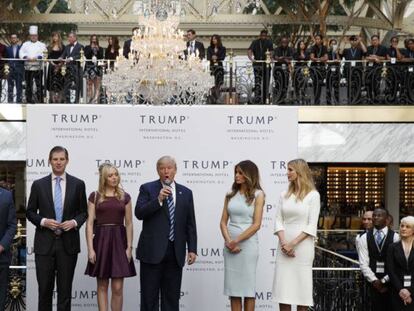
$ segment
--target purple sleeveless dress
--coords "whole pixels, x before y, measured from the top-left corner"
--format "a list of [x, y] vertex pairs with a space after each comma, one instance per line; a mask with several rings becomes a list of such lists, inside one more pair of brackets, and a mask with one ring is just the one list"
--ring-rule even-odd
[[[131, 198], [129, 194], [125, 193], [124, 201], [120, 201], [115, 197], [109, 197], [104, 202], [96, 203], [95, 210], [96, 218], [94, 232], [93, 245], [96, 255], [96, 263], [92, 264], [88, 261], [85, 274], [92, 277], [107, 278], [122, 278], [135, 276], [136, 272], [133, 257], [129, 263], [126, 254], [127, 245], [126, 230], [124, 225], [125, 211], [126, 204], [130, 202]], [[88, 196], [91, 203], [95, 203], [95, 191]], [[99, 202], [99, 193], [96, 201]]]

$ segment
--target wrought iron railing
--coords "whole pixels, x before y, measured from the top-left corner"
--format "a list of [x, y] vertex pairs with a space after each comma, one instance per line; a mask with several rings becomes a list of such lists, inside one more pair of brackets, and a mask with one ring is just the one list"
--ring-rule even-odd
[[25, 229], [18, 221], [18, 226], [17, 233], [11, 246], [12, 258], [9, 273], [9, 283], [6, 300], [5, 306], [5, 310], [10, 311], [17, 311], [26, 310], [26, 270], [27, 272], [26, 263], [26, 240]]
[[[324, 63], [291, 61], [289, 63], [277, 62], [270, 60], [251, 63], [241, 59], [235, 58], [231, 55], [223, 62], [211, 63], [209, 71], [215, 77], [207, 102], [179, 101], [175, 99], [167, 103], [224, 104], [262, 104], [285, 105], [414, 105], [414, 63], [384, 61], [373, 63], [366, 61], [332, 61]], [[91, 82], [86, 70], [92, 61], [82, 58], [77, 61], [67, 62], [60, 59], [46, 59], [37, 61], [39, 71], [25, 71], [23, 59], [3, 59], [0, 89], [0, 102], [45, 103], [93, 103], [110, 104], [119, 103], [142, 104], [139, 94], [116, 94], [116, 98], [102, 87], [97, 90], [90, 90]], [[116, 69], [112, 60], [96, 60], [95, 66], [105, 75]]]
[[404, 62], [393, 64], [389, 61], [374, 63], [366, 61], [332, 61], [324, 63], [295, 61], [287, 63], [271, 61], [251, 62], [242, 61], [238, 62], [230, 60], [215, 72], [212, 72], [218, 76], [223, 75], [221, 86], [216, 85], [216, 89], [220, 89], [219, 96], [213, 97], [213, 102], [223, 104], [262, 104], [285, 105], [414, 105], [414, 63]]
[[[318, 241], [315, 251], [315, 258], [313, 272], [314, 296], [314, 307], [310, 310], [321, 311], [366, 311], [370, 310], [370, 303], [368, 291], [368, 286], [359, 268], [358, 260], [354, 259], [355, 247], [354, 242], [357, 231], [343, 230], [318, 230]], [[347, 236], [348, 242], [344, 244], [344, 234]]]

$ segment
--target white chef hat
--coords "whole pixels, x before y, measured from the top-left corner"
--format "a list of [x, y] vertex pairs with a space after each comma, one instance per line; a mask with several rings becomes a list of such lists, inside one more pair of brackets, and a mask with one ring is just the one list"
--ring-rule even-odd
[[29, 34], [32, 35], [37, 35], [38, 33], [38, 26], [33, 25], [29, 27]]

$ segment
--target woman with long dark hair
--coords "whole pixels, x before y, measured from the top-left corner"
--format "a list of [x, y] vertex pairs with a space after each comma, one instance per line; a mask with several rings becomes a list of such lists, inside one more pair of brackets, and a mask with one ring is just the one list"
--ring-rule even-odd
[[98, 60], [102, 60], [104, 57], [104, 52], [102, 47], [100, 47], [98, 37], [95, 35], [90, 35], [90, 45], [86, 46], [84, 50], [85, 56], [89, 61], [86, 62], [85, 74], [87, 78], [87, 97], [90, 102], [98, 103], [99, 99], [101, 83], [102, 75], [102, 68], [98, 64]]
[[117, 56], [119, 56], [119, 48], [120, 50], [119, 40], [117, 36], [112, 36], [108, 38], [108, 45], [105, 51], [105, 59], [110, 61], [110, 68], [113, 69], [114, 65], [114, 60], [115, 62]]
[[226, 49], [223, 45], [220, 36], [216, 34], [213, 34], [210, 40], [210, 45], [207, 50], [207, 60], [210, 61], [210, 67], [211, 73], [215, 78], [215, 87], [219, 87], [223, 84], [224, 78], [223, 60], [225, 59], [226, 55]]
[[308, 61], [309, 59], [309, 55], [307, 51], [307, 46], [304, 40], [299, 40], [297, 44], [296, 53], [295, 51], [294, 57], [293, 57], [295, 61]]
[[235, 167], [235, 176], [231, 191], [226, 195], [220, 225], [225, 244], [224, 255], [225, 274], [224, 285], [224, 294], [230, 297], [232, 311], [253, 311], [255, 307], [256, 283], [256, 270], [259, 252], [257, 231], [260, 229], [261, 225], [265, 195], [260, 185], [259, 171], [256, 165], [250, 160], [239, 162]]

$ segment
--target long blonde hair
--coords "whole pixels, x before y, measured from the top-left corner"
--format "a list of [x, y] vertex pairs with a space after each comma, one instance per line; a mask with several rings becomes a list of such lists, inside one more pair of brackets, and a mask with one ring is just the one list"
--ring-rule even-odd
[[289, 183], [288, 190], [284, 198], [289, 198], [292, 194], [296, 194], [296, 199], [302, 201], [308, 193], [315, 189], [315, 187], [311, 171], [306, 161], [302, 159], [295, 159], [288, 162], [288, 166], [291, 166], [295, 171], [297, 175], [297, 179]]
[[118, 182], [115, 188], [115, 197], [120, 201], [124, 200], [125, 193], [123, 189], [121, 188], [119, 171], [118, 170], [115, 166], [109, 163], [104, 163], [99, 166], [99, 183], [98, 188], [99, 198], [98, 203], [100, 203], [106, 200], [107, 199], [106, 192], [106, 181], [110, 172], [111, 169], [115, 170], [116, 173], [118, 177]]
[[53, 37], [56, 35], [58, 38], [58, 42], [57, 40], [56, 44], [59, 48], [61, 50], [63, 49], [63, 45], [61, 36], [59, 32], [52, 32], [49, 45], [48, 47], [49, 53], [52, 51], [54, 46], [55, 46], [55, 42], [53, 41]]
[[[238, 168], [242, 174], [245, 178], [246, 182], [246, 191], [245, 195], [246, 199], [246, 203], [250, 205], [252, 204], [255, 198], [255, 194], [256, 190], [262, 190], [260, 183], [260, 179], [259, 172], [258, 168], [255, 163], [249, 160], [245, 160], [237, 164], [234, 169], [235, 176]], [[242, 186], [234, 182], [232, 186], [232, 191], [225, 196], [227, 201], [234, 197]]]

